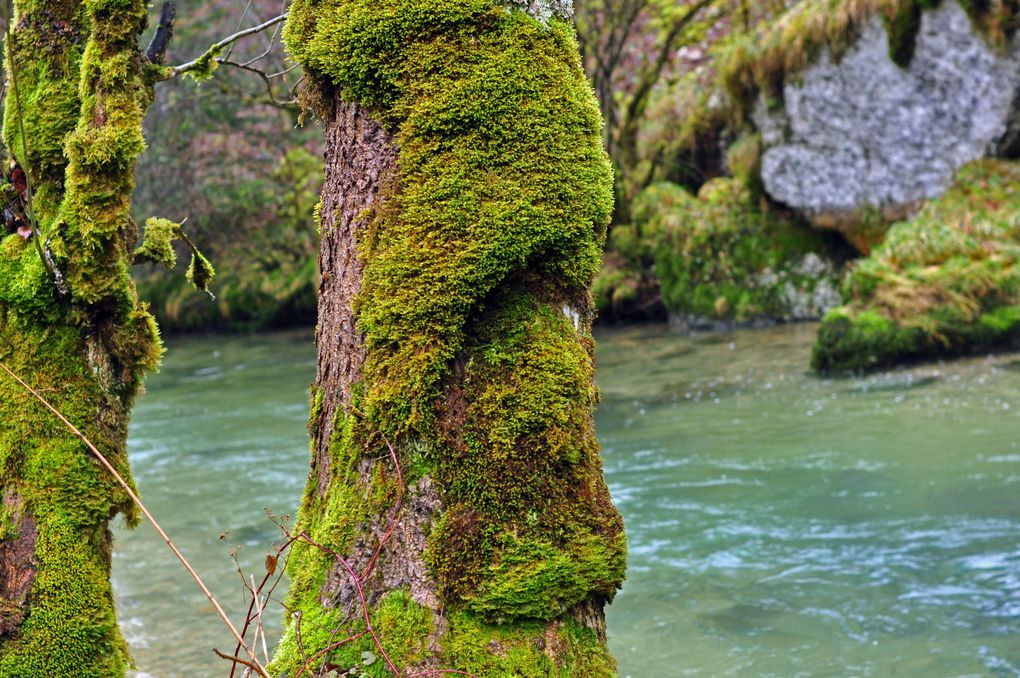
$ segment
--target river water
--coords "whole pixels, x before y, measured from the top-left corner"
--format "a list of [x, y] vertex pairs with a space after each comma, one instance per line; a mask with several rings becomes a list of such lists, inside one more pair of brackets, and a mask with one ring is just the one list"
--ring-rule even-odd
[[[805, 372], [815, 326], [796, 325], [693, 337], [652, 326], [599, 332], [599, 380], [604, 398], [597, 421], [610, 487], [626, 522], [631, 551], [627, 583], [608, 612], [610, 642], [623, 676], [1020, 676], [1020, 355], [986, 356], [847, 379], [820, 379]], [[236, 618], [246, 605], [229, 550], [237, 550], [243, 572], [258, 574], [268, 545], [279, 533], [262, 511], [292, 512], [307, 473], [306, 399], [315, 364], [310, 335], [287, 333], [256, 337], [176, 340], [135, 411], [130, 443], [135, 475], [146, 501]], [[208, 605], [151, 530], [144, 526], [133, 532], [118, 531], [113, 580], [122, 622], [142, 677], [226, 675], [210, 648], [234, 649]], [[270, 646], [282, 615], [277, 607], [268, 613]]]

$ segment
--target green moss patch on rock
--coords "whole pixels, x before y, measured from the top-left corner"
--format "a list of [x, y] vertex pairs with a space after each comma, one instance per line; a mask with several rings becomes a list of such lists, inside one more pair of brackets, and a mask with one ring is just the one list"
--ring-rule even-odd
[[[689, 326], [710, 326], [718, 324], [816, 318], [841, 301], [838, 292], [839, 269], [848, 250], [836, 235], [815, 231], [792, 215], [770, 208], [738, 179], [714, 179], [703, 186], [697, 197], [670, 183], [651, 186], [635, 201], [635, 225], [614, 230], [612, 240], [618, 251], [638, 252], [646, 267], [650, 262], [661, 289], [662, 301], [671, 314]], [[604, 302], [605, 269], [595, 287]]]
[[819, 371], [865, 369], [911, 360], [963, 353], [1011, 343], [1020, 337], [1020, 165], [1006, 161], [984, 160], [970, 164], [960, 171], [951, 190], [926, 206], [914, 219], [893, 225], [884, 243], [873, 251], [870, 257], [857, 263], [843, 283], [848, 305], [830, 312], [822, 322], [811, 365]]

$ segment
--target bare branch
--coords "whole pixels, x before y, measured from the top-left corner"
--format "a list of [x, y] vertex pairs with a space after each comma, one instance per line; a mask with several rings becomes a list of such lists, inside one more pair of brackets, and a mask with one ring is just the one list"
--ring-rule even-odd
[[193, 60], [170, 69], [167, 78], [175, 77], [189, 72], [201, 70], [208, 67], [208, 63], [212, 60], [223, 63], [220, 56], [224, 49], [241, 39], [264, 31], [285, 21], [288, 16], [286, 12], [258, 25], [235, 33], [213, 44], [205, 53]]
[[283, 100], [278, 99], [273, 91], [270, 79], [282, 76], [297, 67], [297, 65], [284, 71], [272, 74], [268, 74], [263, 70], [238, 62], [230, 60], [216, 60], [222, 65], [232, 67], [256, 74], [262, 79], [265, 85], [270, 104], [277, 107], [292, 109], [297, 107], [297, 100], [293, 95], [293, 90], [291, 99]]
[[166, 0], [162, 6], [158, 27], [145, 51], [145, 55], [149, 62], [155, 64], [162, 64], [165, 60], [168, 47], [173, 35], [173, 26], [175, 18], [176, 8], [174, 0]]
[[[251, 9], [254, 0], [248, 0], [235, 28], [235, 32], [240, 31], [248, 14]], [[223, 57], [229, 58], [235, 46], [231, 46]]]

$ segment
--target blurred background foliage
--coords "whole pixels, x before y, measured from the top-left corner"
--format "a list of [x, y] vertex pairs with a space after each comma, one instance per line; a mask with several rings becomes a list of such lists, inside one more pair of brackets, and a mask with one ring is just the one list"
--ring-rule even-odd
[[[139, 165], [133, 206], [137, 223], [155, 215], [177, 221], [187, 218], [184, 230], [212, 261], [218, 272], [212, 287], [215, 300], [191, 288], [182, 274], [189, 257], [179, 255], [179, 269], [169, 272], [152, 265], [141, 265], [136, 272], [142, 297], [150, 301], [164, 331], [244, 329], [315, 323], [318, 237], [313, 215], [321, 184], [321, 132], [312, 124], [300, 127], [298, 106], [289, 100], [302, 75], [296, 70], [269, 79], [270, 90], [261, 75], [221, 64], [214, 77], [199, 84], [188, 78], [162, 83], [145, 122], [148, 147]], [[182, 64], [202, 54], [211, 44], [243, 28], [260, 24], [286, 10], [281, 2], [254, 0], [248, 5], [232, 0], [216, 0], [202, 3], [179, 3], [167, 64]], [[248, 66], [271, 76], [291, 68], [276, 32], [271, 30], [241, 40], [224, 56], [238, 65], [262, 57]], [[154, 5], [152, 24], [159, 8]]]

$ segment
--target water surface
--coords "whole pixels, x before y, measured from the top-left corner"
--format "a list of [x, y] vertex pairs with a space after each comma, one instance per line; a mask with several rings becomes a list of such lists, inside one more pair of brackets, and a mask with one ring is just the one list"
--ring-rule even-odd
[[[624, 676], [1020, 676], [1020, 387], [1020, 356], [998, 356], [914, 367], [854, 379], [820, 379], [805, 373], [814, 326], [802, 325], [689, 337], [655, 327], [600, 332], [598, 377], [604, 398], [597, 422], [611, 488], [626, 521], [631, 550], [628, 580], [608, 614], [610, 642]], [[315, 368], [310, 335], [276, 334], [265, 337], [172, 341], [164, 370], [149, 380], [149, 393], [137, 406], [130, 439], [136, 478], [148, 502], [225, 602], [239, 614], [244, 603], [227, 542], [239, 547], [244, 572], [258, 572], [267, 544], [279, 534], [261, 510], [293, 511], [307, 472], [306, 393]], [[126, 634], [142, 671], [152, 677], [225, 675], [211, 648], [233, 649], [207, 604], [147, 527], [131, 533], [119, 532], [113, 578]], [[278, 629], [281, 612], [270, 614]]]

